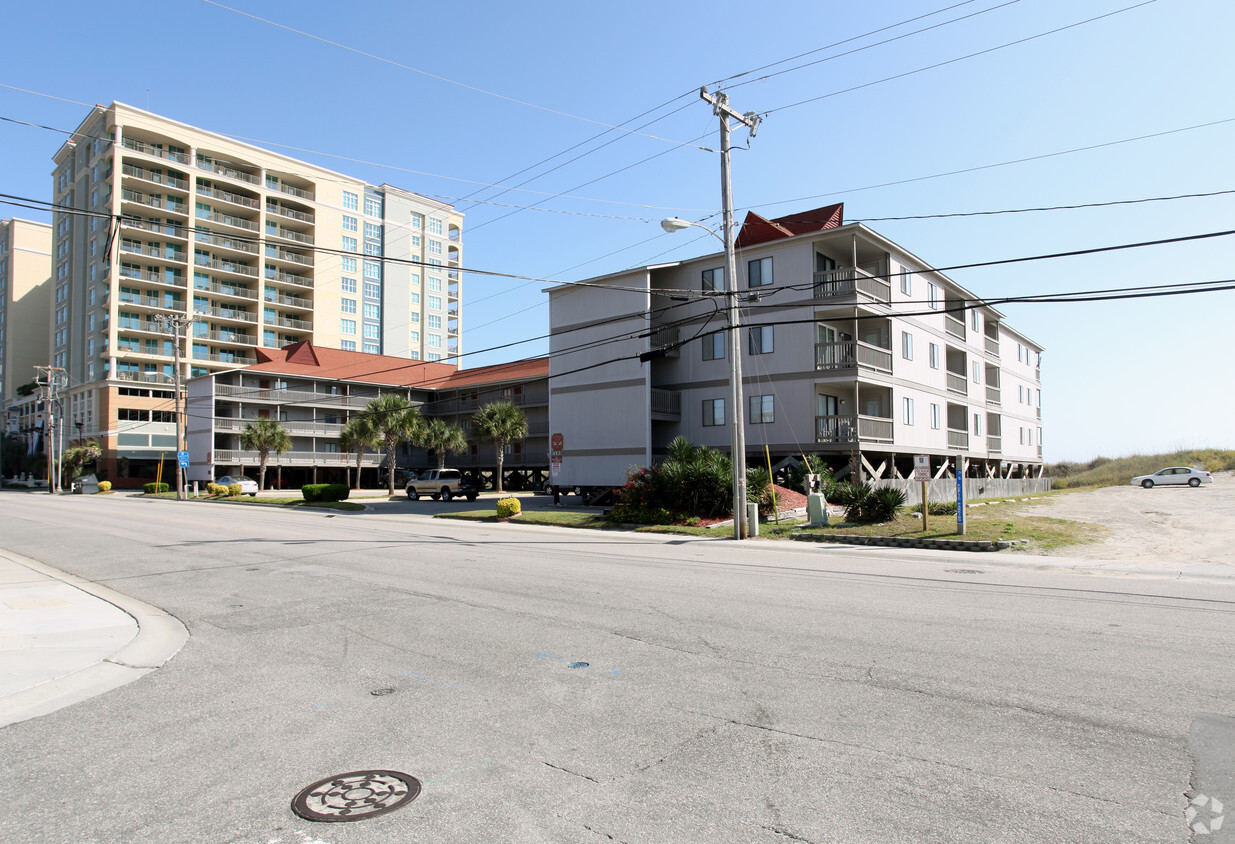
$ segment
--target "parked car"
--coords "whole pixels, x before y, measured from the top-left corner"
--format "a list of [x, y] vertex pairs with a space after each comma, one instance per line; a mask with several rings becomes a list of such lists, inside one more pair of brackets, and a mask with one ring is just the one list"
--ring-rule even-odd
[[423, 471], [418, 477], [413, 472], [406, 485], [406, 492], [409, 500], [416, 500], [422, 495], [427, 495], [436, 500], [441, 499], [447, 501], [459, 496], [466, 497], [468, 501], [475, 501], [480, 491], [463, 478], [459, 469], [432, 469]]
[[241, 494], [246, 494], [255, 498], [259, 490], [258, 485], [255, 481], [245, 476], [224, 476], [217, 479], [214, 483], [224, 486], [229, 486], [233, 484], [239, 484], [241, 488]]
[[1212, 475], [1208, 471], [1186, 467], [1168, 467], [1150, 475], [1134, 477], [1130, 483], [1148, 489], [1158, 485], [1187, 485], [1193, 487], [1198, 487], [1203, 483], [1212, 483]]

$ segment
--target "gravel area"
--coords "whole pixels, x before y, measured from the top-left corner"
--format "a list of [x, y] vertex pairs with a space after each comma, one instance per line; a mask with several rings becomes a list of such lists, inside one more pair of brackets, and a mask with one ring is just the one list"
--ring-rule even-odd
[[1235, 472], [1214, 473], [1214, 482], [1195, 489], [1187, 487], [1157, 487], [1148, 490], [1129, 485], [1053, 496], [1047, 502], [1018, 508], [1014, 513], [1065, 519], [1103, 525], [1110, 532], [1098, 542], [1069, 546], [1059, 553], [1070, 557], [1152, 563], [1184, 563], [1235, 566]]

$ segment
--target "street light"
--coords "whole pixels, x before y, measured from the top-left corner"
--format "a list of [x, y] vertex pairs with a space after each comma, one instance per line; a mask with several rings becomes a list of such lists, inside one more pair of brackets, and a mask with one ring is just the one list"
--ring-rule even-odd
[[749, 535], [746, 517], [746, 480], [743, 394], [742, 387], [741, 350], [736, 275], [736, 258], [731, 229], [727, 229], [724, 237], [707, 226], [672, 216], [661, 221], [660, 225], [666, 233], [673, 233], [691, 227], [698, 227], [708, 232], [723, 243], [726, 255], [725, 288], [729, 326], [729, 368], [731, 416], [731, 459], [733, 475], [734, 540], [743, 540]]

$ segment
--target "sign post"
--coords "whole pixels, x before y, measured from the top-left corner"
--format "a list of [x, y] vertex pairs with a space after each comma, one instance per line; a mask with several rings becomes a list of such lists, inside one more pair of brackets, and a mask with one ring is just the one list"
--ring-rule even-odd
[[957, 455], [955, 467], [956, 471], [957, 506], [957, 533], [962, 536], [966, 535], [965, 512], [964, 477], [964, 455]]
[[923, 533], [928, 530], [928, 523], [929, 497], [928, 484], [931, 479], [929, 455], [914, 455], [914, 480], [921, 482], [921, 497]]
[[551, 449], [550, 454], [550, 481], [555, 488], [560, 475], [562, 463], [562, 453], [564, 449], [564, 436], [560, 433], [555, 433], [551, 435], [550, 442]]

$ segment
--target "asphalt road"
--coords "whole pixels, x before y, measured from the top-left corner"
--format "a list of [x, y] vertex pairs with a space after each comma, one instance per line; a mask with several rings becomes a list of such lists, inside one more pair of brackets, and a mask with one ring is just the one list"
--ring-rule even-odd
[[[0, 840], [19, 842], [242, 842], [292, 844], [363, 842], [1036, 842], [1185, 842], [1189, 801], [1209, 782], [1232, 788], [1235, 699], [1235, 581], [1079, 574], [995, 564], [985, 555], [851, 550], [812, 544], [703, 540], [431, 520], [423, 503], [390, 502], [382, 513], [336, 514], [97, 496], [45, 496], [0, 494], [0, 545], [167, 610], [186, 624], [192, 638], [169, 664], [122, 688], [43, 717], [0, 729], [0, 773], [6, 786]], [[309, 823], [289, 811], [294, 794], [320, 778], [363, 769], [406, 771], [425, 783], [421, 797], [401, 810], [353, 823]], [[1235, 822], [1196, 841], [1224, 841]], [[1212, 823], [1213, 803], [1204, 803], [1193, 815]], [[1212, 794], [1233, 807], [1235, 794]]]

